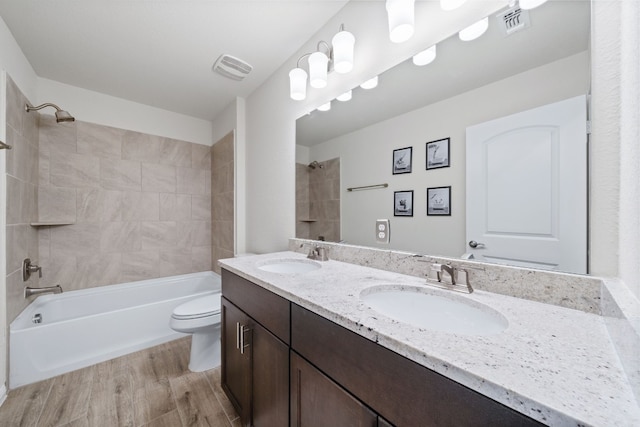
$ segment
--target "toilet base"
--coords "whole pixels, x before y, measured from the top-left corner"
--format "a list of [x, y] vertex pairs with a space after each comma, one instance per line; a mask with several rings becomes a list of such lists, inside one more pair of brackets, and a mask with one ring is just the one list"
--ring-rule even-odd
[[188, 367], [191, 372], [200, 372], [215, 368], [221, 364], [221, 355], [220, 328], [218, 324], [217, 327], [207, 328], [207, 332], [195, 332], [192, 336], [190, 359]]

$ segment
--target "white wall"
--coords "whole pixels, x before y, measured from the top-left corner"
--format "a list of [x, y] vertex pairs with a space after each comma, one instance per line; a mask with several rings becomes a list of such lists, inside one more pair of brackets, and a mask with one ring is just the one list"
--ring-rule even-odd
[[623, 89], [621, 95], [621, 182], [620, 219], [620, 277], [640, 299], [640, 263], [638, 259], [640, 252], [640, 185], [640, 118], [640, 25], [640, 3], [628, 1], [622, 5], [621, 15], [623, 19], [621, 27], [621, 75], [620, 84]]
[[[6, 75], [9, 74], [28, 99], [35, 99], [37, 76], [10, 32], [3, 19], [0, 16], [0, 140], [6, 141]], [[0, 403], [4, 400], [6, 393], [8, 367], [7, 350], [6, 300], [6, 211], [5, 207], [6, 199], [6, 178], [5, 174], [6, 162], [5, 150], [0, 150], [0, 208], [0, 256]]]
[[37, 91], [37, 100], [33, 101], [39, 104], [47, 102], [51, 102], [68, 111], [78, 120], [182, 140], [209, 146], [213, 145], [211, 121], [192, 117], [84, 89], [43, 78], [38, 78]]
[[[448, 13], [440, 10], [438, 2], [416, 2], [416, 22], [420, 22], [412, 39], [402, 44], [394, 44], [389, 41], [385, 7], [383, 2], [371, 2], [351, 1], [259, 88], [247, 100], [247, 148], [246, 167], [247, 197], [246, 242], [248, 251], [261, 253], [287, 249], [287, 239], [295, 235], [295, 120], [303, 114], [368, 79], [382, 72], [419, 51], [448, 37], [461, 28], [495, 12], [506, 5], [508, 1], [486, 1], [469, 3], [467, 7]], [[309, 90], [306, 101], [296, 102], [289, 98], [288, 73], [295, 65], [301, 55], [315, 50], [317, 42], [330, 39], [338, 30], [341, 23], [356, 36], [355, 62], [354, 71], [345, 75], [331, 74], [328, 87], [321, 90]]]
[[638, 26], [640, 19], [640, 3], [634, 0], [596, 0], [593, 4], [592, 67], [593, 77], [593, 100], [592, 169], [591, 178], [596, 183], [591, 194], [591, 220], [595, 226], [591, 237], [592, 255], [592, 272], [597, 275], [619, 277], [640, 298], [640, 196], [640, 74], [640, 36]]
[[[413, 111], [312, 147], [310, 151], [310, 159], [321, 161], [341, 157], [342, 217], [342, 238], [353, 244], [391, 248], [435, 255], [458, 256], [465, 252], [465, 131], [468, 126], [572, 97], [587, 94], [589, 89], [589, 52], [583, 52]], [[426, 187], [452, 186], [452, 215], [448, 217], [426, 217]], [[425, 171], [425, 142], [450, 137], [451, 167]], [[413, 169], [411, 174], [391, 175], [391, 150], [413, 146]], [[414, 190], [414, 217], [393, 217], [393, 191]], [[386, 218], [391, 220], [391, 243], [387, 245], [376, 244], [373, 231], [375, 219]], [[346, 192], [347, 187], [376, 184], [389, 183], [390, 188], [353, 192]], [[515, 92], [519, 93], [518, 97], [507, 96]]]

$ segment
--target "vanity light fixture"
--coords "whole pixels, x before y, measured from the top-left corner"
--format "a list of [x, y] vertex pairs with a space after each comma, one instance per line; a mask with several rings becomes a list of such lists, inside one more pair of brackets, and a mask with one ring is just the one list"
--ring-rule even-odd
[[328, 66], [329, 58], [324, 52], [316, 51], [310, 55], [308, 59], [309, 67], [309, 82], [311, 87], [318, 88], [323, 88], [327, 86]]
[[[355, 37], [349, 32], [344, 30], [344, 25], [341, 25], [339, 31], [332, 39], [332, 46], [324, 41], [318, 42], [316, 51], [312, 53], [307, 53], [301, 56], [298, 60], [295, 68], [289, 72], [290, 84], [290, 97], [294, 100], [304, 100], [306, 96], [307, 77], [309, 77], [309, 83], [312, 88], [323, 88], [327, 86], [328, 72], [332, 69], [339, 73], [349, 73], [353, 68], [353, 64]], [[306, 58], [307, 59], [309, 72], [307, 73], [301, 65], [301, 61]]]
[[436, 45], [434, 45], [420, 52], [413, 56], [413, 63], [418, 66], [423, 66], [428, 64], [434, 61], [436, 57]]
[[332, 39], [334, 68], [337, 73], [344, 74], [349, 72], [353, 69], [354, 61], [354, 52], [355, 38], [352, 33], [344, 30], [344, 25], [342, 24], [339, 31]]
[[389, 32], [391, 41], [395, 43], [401, 43], [410, 39], [414, 32], [414, 21], [415, 9], [414, 4], [415, 0], [386, 0], [386, 8], [388, 15]]
[[470, 41], [476, 39], [486, 32], [488, 28], [488, 17], [486, 17], [464, 29], [459, 32], [459, 38], [463, 41]]
[[348, 101], [352, 99], [352, 90], [348, 90], [348, 91], [336, 97], [337, 100], [340, 101], [344, 102]]
[[303, 69], [298, 66], [298, 67], [290, 71], [289, 75], [290, 81], [290, 97], [294, 100], [303, 100], [306, 98], [306, 94], [307, 72]]
[[362, 83], [360, 86], [362, 89], [366, 89], [366, 90], [375, 88], [378, 84], [378, 76], [376, 76]]
[[323, 104], [316, 109], [319, 111], [323, 111], [321, 112], [329, 111], [331, 108], [331, 103], [330, 101], [324, 104]]
[[466, 1], [467, 0], [440, 0], [440, 5], [442, 10], [448, 11], [456, 9], [463, 5]]
[[533, 9], [547, 2], [547, 0], [519, 0], [519, 4], [520, 8], [525, 10], [532, 9]]

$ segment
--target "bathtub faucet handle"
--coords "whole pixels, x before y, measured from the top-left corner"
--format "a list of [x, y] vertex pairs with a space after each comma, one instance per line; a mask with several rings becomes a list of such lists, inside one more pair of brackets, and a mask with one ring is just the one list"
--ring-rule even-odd
[[27, 258], [23, 260], [23, 266], [22, 270], [23, 276], [23, 281], [27, 281], [30, 277], [32, 273], [38, 272], [39, 276], [39, 278], [42, 278], [42, 267], [32, 263], [30, 259], [31, 258]]

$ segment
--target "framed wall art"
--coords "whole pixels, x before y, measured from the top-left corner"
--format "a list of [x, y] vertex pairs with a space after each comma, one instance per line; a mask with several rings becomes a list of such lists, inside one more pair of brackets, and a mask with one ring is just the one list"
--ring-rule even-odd
[[451, 216], [451, 187], [449, 186], [443, 187], [427, 188], [427, 215]]
[[450, 166], [450, 137], [438, 140], [429, 142], [426, 143], [426, 170], [448, 167]]
[[393, 175], [398, 174], [411, 173], [412, 169], [412, 147], [407, 147], [405, 148], [393, 150]]
[[408, 191], [394, 191], [394, 216], [413, 216], [413, 189]]

